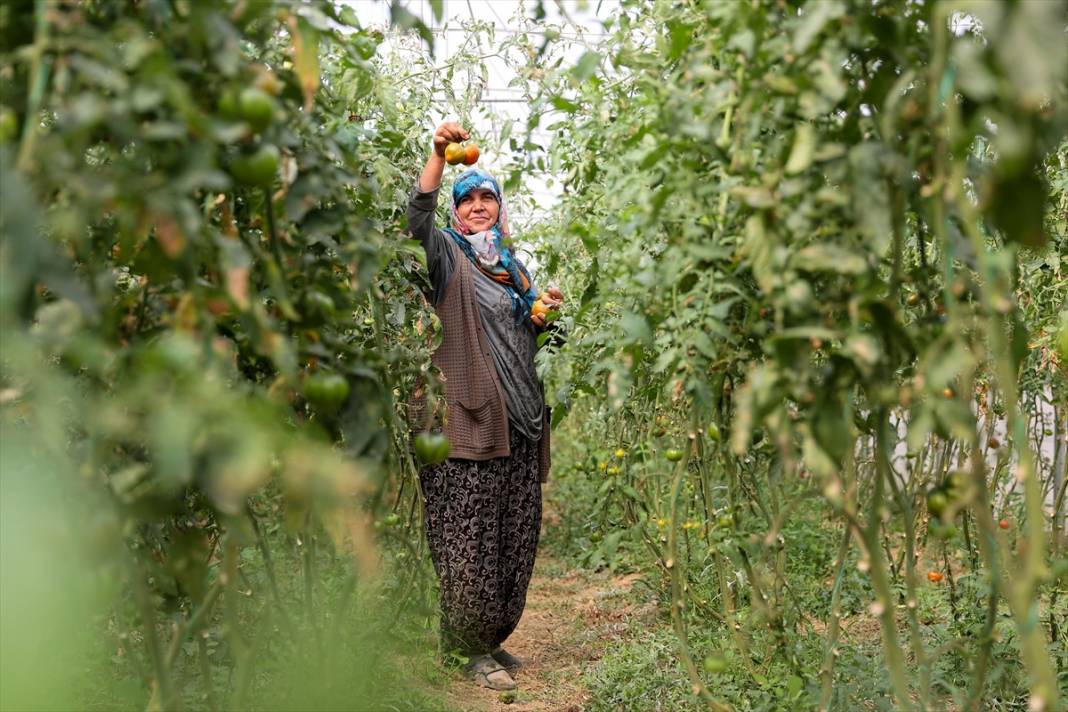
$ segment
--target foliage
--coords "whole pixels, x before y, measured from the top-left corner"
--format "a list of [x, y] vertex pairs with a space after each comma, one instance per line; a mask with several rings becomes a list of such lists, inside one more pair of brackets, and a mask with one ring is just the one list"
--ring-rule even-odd
[[[95, 0], [83, 3], [19, 3], [0, 10], [3, 191], [0, 310], [4, 453], [4, 708], [69, 707], [87, 687], [109, 704], [175, 708], [194, 702], [215, 708], [270, 704], [263, 687], [280, 660], [315, 652], [294, 671], [327, 657], [366, 671], [304, 703], [329, 707], [335, 694], [374, 699], [388, 678], [381, 658], [351, 657], [343, 648], [383, 649], [388, 626], [364, 625], [364, 635], [324, 640], [318, 630], [355, 595], [363, 611], [352, 622], [398, 618], [392, 605], [378, 610], [371, 576], [379, 565], [371, 522], [412, 471], [400, 403], [433, 344], [433, 324], [417, 293], [420, 256], [398, 236], [412, 169], [423, 153], [423, 116], [397, 109], [397, 85], [375, 56], [384, 33], [363, 27], [353, 11], [328, 2], [127, 3]], [[104, 616], [107, 639], [140, 664], [124, 667], [115, 687], [81, 677], [81, 666], [51, 662], [88, 615]], [[89, 560], [84, 571], [35, 570], [15, 547], [28, 540], [30, 553], [65, 542]], [[76, 579], [69, 598], [85, 602], [51, 621], [68, 603], [68, 595], [40, 599], [46, 644], [27, 647], [39, 632], [19, 621], [41, 587], [61, 586]], [[407, 578], [408, 589], [389, 599], [401, 607], [426, 587]], [[328, 573], [346, 583], [315, 595]], [[303, 596], [287, 595], [290, 578], [304, 579]], [[193, 690], [181, 683], [198, 667], [204, 674]], [[54, 518], [73, 530], [49, 535]], [[307, 674], [293, 693], [312, 691]]]
[[[683, 665], [695, 690], [715, 709], [724, 701], [690, 650], [706, 625], [725, 627], [750, 679], [782, 658], [805, 680], [807, 705], [839, 704], [859, 672], [832, 654], [816, 665], [795, 647], [816, 616], [827, 649], [842, 652], [843, 606], [852, 601], [882, 629], [884, 669], [862, 672], [882, 676], [896, 709], [1018, 700], [1024, 687], [1034, 708], [1052, 707], [1064, 693], [1063, 651], [1064, 469], [1066, 370], [1051, 347], [1068, 292], [1064, 173], [1068, 160], [1063, 7], [1053, 3], [654, 3], [629, 3], [608, 22], [611, 38], [571, 66], [560, 62], [542, 77], [530, 100], [560, 113], [549, 158], [567, 185], [557, 221], [544, 227], [546, 265], [574, 296], [569, 345], [543, 364], [554, 385], [557, 420], [570, 410], [564, 472], [595, 481], [564, 484], [565, 510], [592, 509], [590, 522], [564, 511], [569, 537], [618, 552], [622, 540], [589, 535], [605, 525], [645, 548], [668, 581]], [[945, 571], [941, 612], [951, 614], [943, 629], [922, 616], [930, 569]], [[951, 507], [939, 517], [926, 510], [926, 494], [949, 492]], [[804, 600], [813, 574], [828, 583], [822, 606]], [[835, 540], [813, 570], [796, 561]], [[819, 545], [804, 543], [825, 520], [834, 527]], [[679, 466], [664, 456], [671, 448], [686, 450]], [[1003, 614], [1016, 621], [1011, 633], [999, 627]], [[611, 452], [621, 445], [629, 452], [622, 463]]]

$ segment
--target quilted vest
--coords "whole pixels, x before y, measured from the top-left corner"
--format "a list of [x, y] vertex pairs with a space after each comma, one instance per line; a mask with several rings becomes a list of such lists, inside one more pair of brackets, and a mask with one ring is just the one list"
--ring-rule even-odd
[[[445, 414], [442, 431], [451, 443], [449, 458], [483, 460], [510, 455], [509, 436], [510, 427], [504, 393], [499, 381], [490, 348], [483, 330], [475, 290], [473, 266], [459, 248], [450, 241], [456, 266], [441, 303], [434, 307], [442, 326], [443, 339], [431, 360], [443, 375]], [[539, 477], [541, 482], [547, 482], [550, 464], [549, 449], [550, 410], [547, 406], [543, 419], [542, 435], [539, 445]], [[414, 433], [426, 429], [426, 400], [420, 389], [410, 403], [409, 416]]]

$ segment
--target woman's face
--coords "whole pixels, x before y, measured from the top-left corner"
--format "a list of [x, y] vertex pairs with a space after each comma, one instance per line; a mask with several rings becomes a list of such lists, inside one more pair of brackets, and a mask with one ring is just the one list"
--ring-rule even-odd
[[500, 207], [495, 195], [490, 189], [474, 189], [461, 198], [457, 206], [457, 211], [462, 221], [474, 232], [479, 232], [488, 230], [496, 224], [500, 213]]

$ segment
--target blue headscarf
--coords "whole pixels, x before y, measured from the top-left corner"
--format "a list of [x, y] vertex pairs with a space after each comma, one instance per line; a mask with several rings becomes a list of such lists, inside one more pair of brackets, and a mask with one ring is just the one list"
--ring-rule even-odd
[[[452, 189], [451, 227], [445, 229], [473, 264], [488, 276], [504, 286], [511, 299], [517, 322], [521, 322], [530, 315], [532, 307], [538, 297], [533, 281], [529, 273], [508, 244], [510, 237], [507, 220], [507, 212], [500, 184], [493, 175], [481, 169], [473, 168], [461, 174], [456, 180]], [[496, 223], [487, 231], [473, 232], [459, 216], [458, 206], [462, 198], [477, 188], [491, 191], [499, 203], [499, 215]]]

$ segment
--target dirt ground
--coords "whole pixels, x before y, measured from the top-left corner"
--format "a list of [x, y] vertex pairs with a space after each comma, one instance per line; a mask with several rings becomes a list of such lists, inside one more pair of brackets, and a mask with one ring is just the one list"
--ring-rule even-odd
[[640, 578], [638, 574], [615, 576], [607, 573], [565, 572], [557, 561], [541, 556], [538, 561], [528, 594], [526, 609], [517, 629], [503, 647], [526, 662], [526, 666], [515, 674], [518, 687], [514, 694], [495, 692], [457, 678], [449, 682], [446, 692], [449, 703], [466, 712], [577, 712], [584, 709], [589, 694], [581, 682], [583, 672], [601, 658], [607, 646], [625, 636], [633, 624], [655, 620], [657, 602], [651, 601], [640, 606], [629, 603], [628, 593]]

